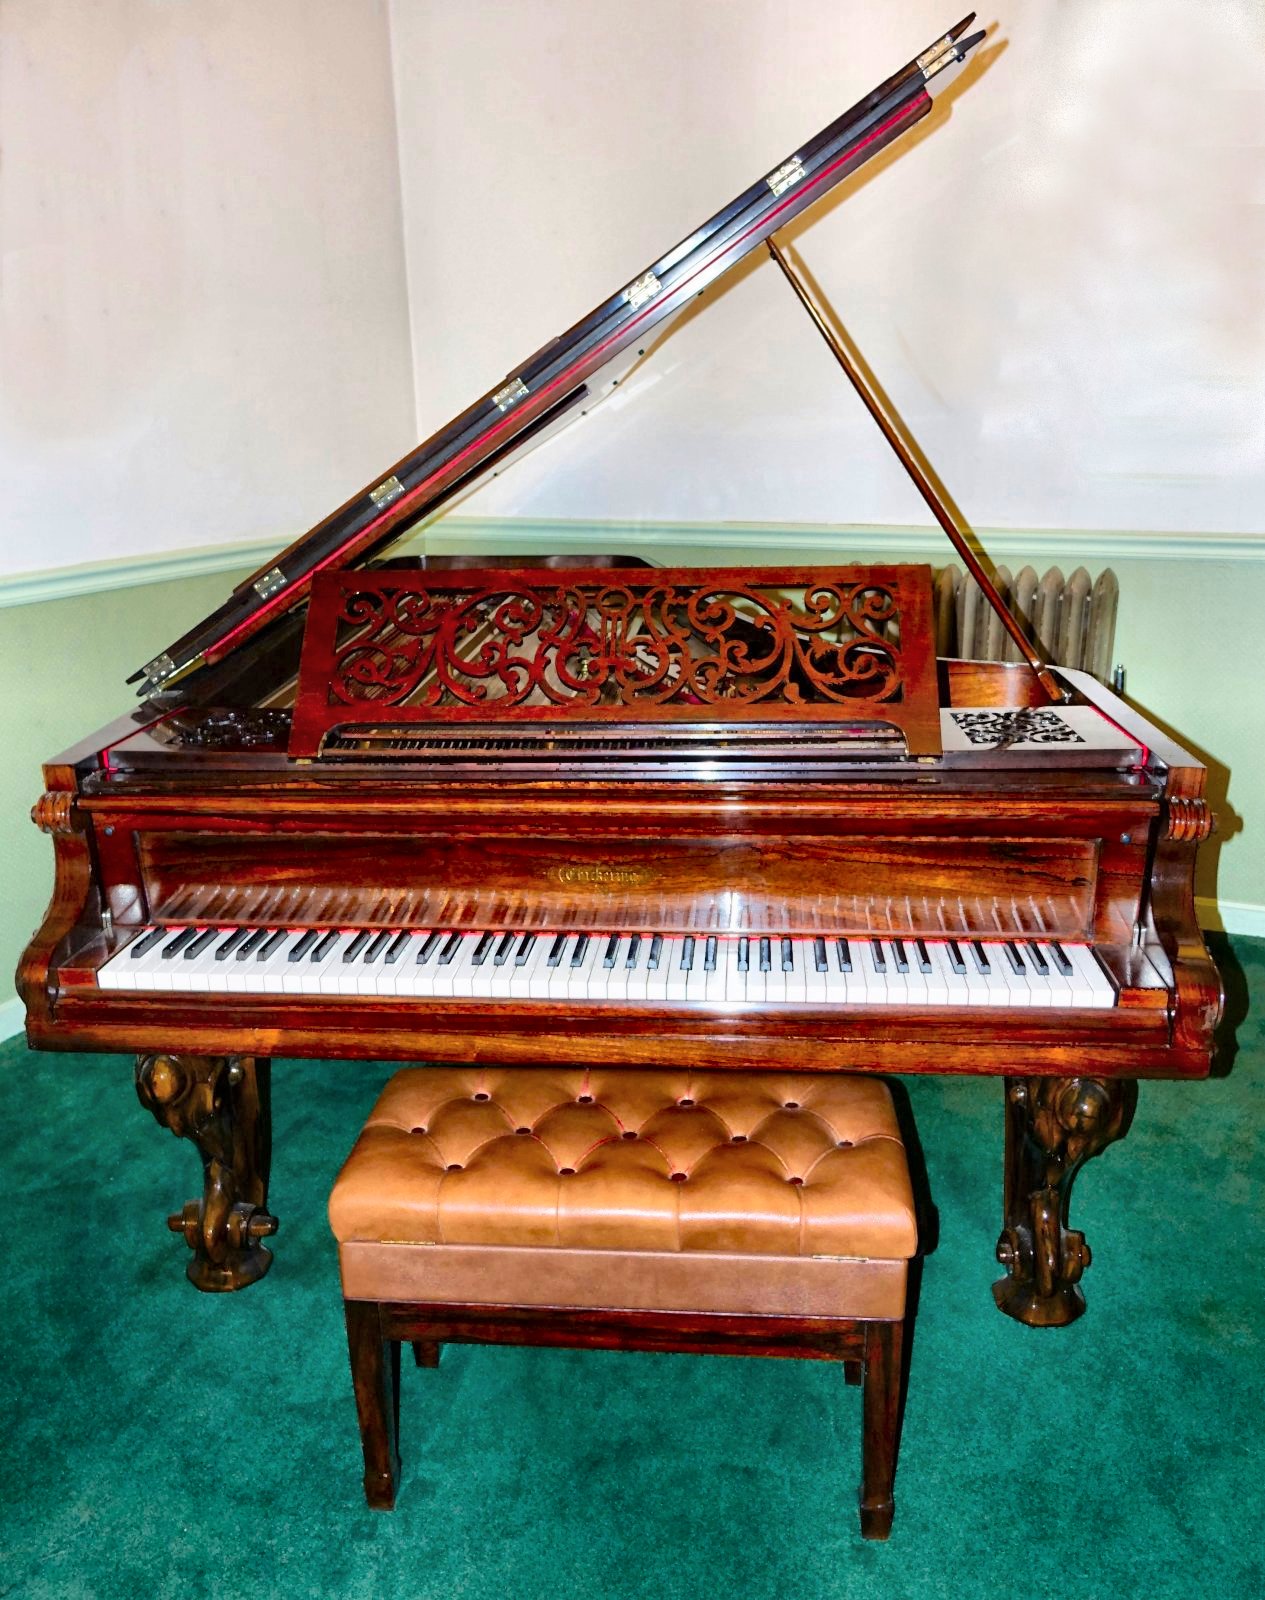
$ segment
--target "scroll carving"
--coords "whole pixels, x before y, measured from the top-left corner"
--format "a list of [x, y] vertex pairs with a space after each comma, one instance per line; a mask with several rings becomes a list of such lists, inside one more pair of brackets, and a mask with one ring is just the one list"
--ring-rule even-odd
[[938, 750], [939, 724], [926, 568], [854, 567], [811, 572], [799, 569], [639, 570], [590, 568], [559, 575], [500, 569], [448, 574], [385, 572], [327, 574], [314, 586], [290, 753], [314, 754], [324, 731], [346, 724], [514, 724], [546, 722], [886, 721], [902, 728], [919, 754]]
[[1077, 1319], [1086, 1307], [1079, 1281], [1092, 1256], [1083, 1233], [1066, 1227], [1072, 1183], [1083, 1164], [1127, 1132], [1136, 1102], [1136, 1080], [1030, 1078], [1006, 1080], [1006, 1180], [1005, 1223], [996, 1252], [1009, 1275], [992, 1286], [997, 1305], [1007, 1314], [1032, 1326], [1061, 1326]]
[[204, 1173], [203, 1194], [167, 1219], [170, 1230], [181, 1233], [194, 1254], [185, 1269], [191, 1282], [204, 1291], [226, 1291], [241, 1288], [265, 1275], [273, 1256], [259, 1241], [276, 1231], [278, 1221], [266, 1211], [270, 1134], [269, 1063], [253, 1059], [157, 1054], [138, 1058], [135, 1082], [140, 1102], [177, 1137], [190, 1139], [201, 1155]]
[[895, 594], [882, 584], [821, 582], [792, 601], [745, 584], [617, 582], [543, 585], [504, 579], [497, 587], [455, 597], [384, 586], [347, 594], [338, 621], [347, 634], [335, 653], [330, 693], [346, 705], [362, 701], [495, 709], [499, 714], [536, 701], [580, 707], [728, 703], [887, 700], [900, 689], [899, 649], [884, 634], [897, 615]]
[[42, 831], [51, 835], [68, 834], [74, 831], [72, 821], [74, 794], [67, 791], [50, 791], [44, 793], [36, 802], [31, 811], [32, 822]]
[[1216, 822], [1215, 815], [1204, 799], [1196, 797], [1173, 797], [1167, 801], [1167, 814], [1166, 837], [1174, 841], [1198, 843], [1205, 841], [1215, 829]]

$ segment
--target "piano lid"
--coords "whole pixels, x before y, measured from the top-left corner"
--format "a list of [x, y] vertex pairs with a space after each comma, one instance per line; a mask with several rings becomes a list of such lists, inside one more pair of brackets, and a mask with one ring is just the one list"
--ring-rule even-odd
[[522, 364], [493, 389], [240, 585], [225, 603], [131, 676], [143, 695], [159, 690], [200, 666], [217, 662], [307, 599], [314, 575], [366, 559], [595, 394], [594, 377], [620, 354], [660, 326], [780, 228], [920, 120], [932, 108], [926, 85], [938, 74], [958, 62], [985, 36], [980, 32], [967, 36], [974, 12], [646, 268], [627, 285]]

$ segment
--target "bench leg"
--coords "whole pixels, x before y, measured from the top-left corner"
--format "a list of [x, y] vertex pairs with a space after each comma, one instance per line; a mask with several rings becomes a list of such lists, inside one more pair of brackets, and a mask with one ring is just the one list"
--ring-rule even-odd
[[386, 1339], [382, 1331], [379, 1306], [376, 1302], [344, 1301], [351, 1368], [364, 1457], [364, 1485], [367, 1502], [372, 1508], [388, 1510], [394, 1506], [399, 1466], [398, 1443], [400, 1343]]
[[439, 1343], [420, 1340], [413, 1340], [412, 1345], [416, 1365], [420, 1368], [438, 1368], [440, 1359], [440, 1347]]
[[863, 1435], [860, 1513], [862, 1535], [869, 1539], [886, 1539], [890, 1532], [894, 1510], [893, 1486], [900, 1419], [903, 1322], [867, 1322], [863, 1374]]

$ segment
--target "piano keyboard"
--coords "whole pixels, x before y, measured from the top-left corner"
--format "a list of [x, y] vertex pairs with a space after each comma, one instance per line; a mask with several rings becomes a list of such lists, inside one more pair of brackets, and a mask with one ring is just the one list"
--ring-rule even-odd
[[1115, 989], [1088, 946], [1047, 940], [940, 939], [815, 936], [420, 930], [339, 930], [154, 926], [143, 930], [97, 972], [101, 989], [154, 992], [524, 1000], [670, 1005], [680, 1003], [1109, 1008], [1115, 1005]]

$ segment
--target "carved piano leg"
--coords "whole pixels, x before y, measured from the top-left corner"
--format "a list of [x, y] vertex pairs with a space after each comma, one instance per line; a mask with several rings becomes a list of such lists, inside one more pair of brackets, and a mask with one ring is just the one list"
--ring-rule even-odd
[[176, 1136], [191, 1139], [201, 1154], [204, 1170], [204, 1194], [167, 1219], [169, 1229], [182, 1233], [194, 1254], [186, 1269], [190, 1281], [205, 1292], [241, 1289], [265, 1275], [273, 1259], [260, 1240], [276, 1231], [277, 1221], [266, 1210], [270, 1154], [270, 1062], [256, 1058], [159, 1054], [138, 1057], [135, 1080], [139, 1101]]
[[1031, 1326], [1061, 1326], [1076, 1320], [1086, 1307], [1078, 1281], [1092, 1258], [1083, 1234], [1066, 1226], [1072, 1181], [1084, 1163], [1127, 1132], [1137, 1102], [1136, 1080], [1079, 1078], [1015, 1078], [1006, 1080], [1005, 1223], [996, 1252], [1009, 1275], [992, 1285], [995, 1299], [1001, 1311]]

